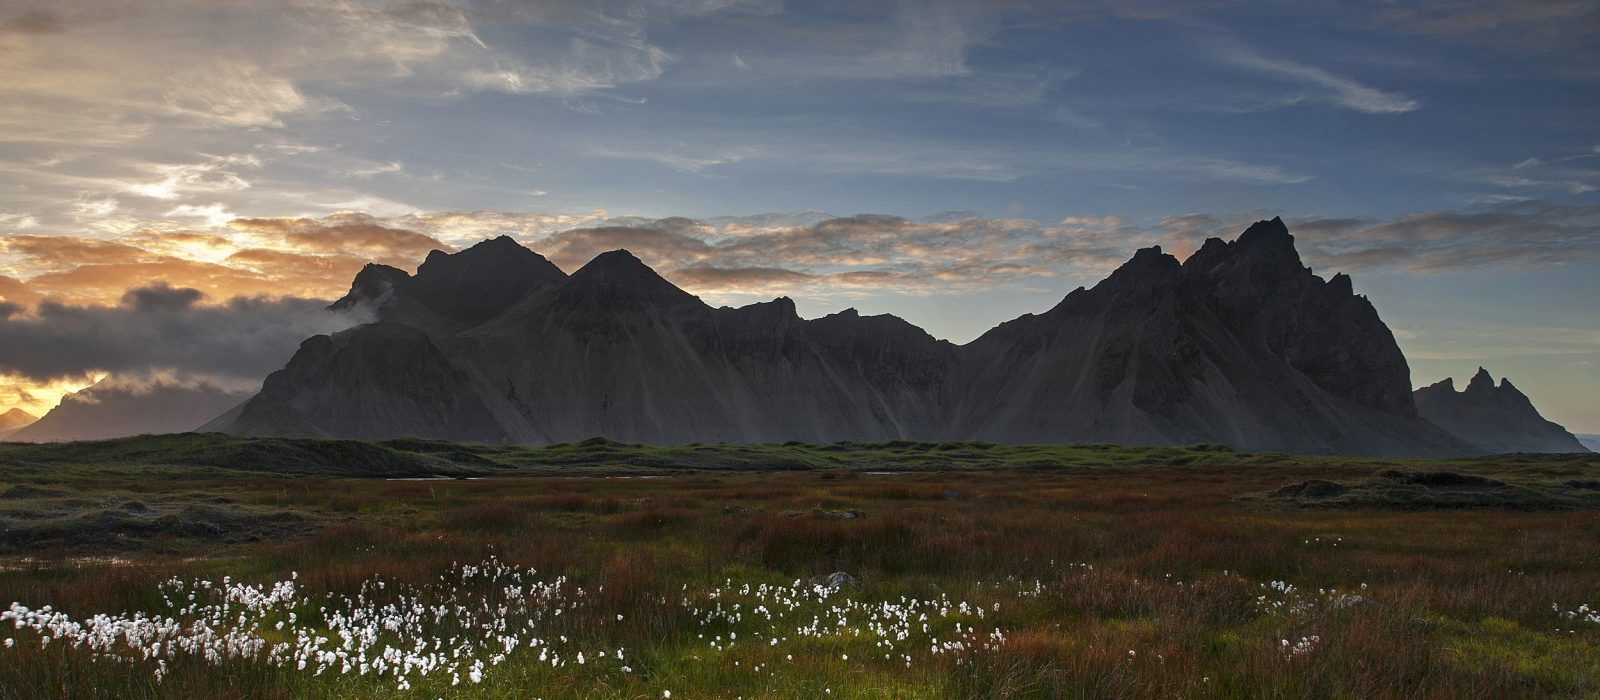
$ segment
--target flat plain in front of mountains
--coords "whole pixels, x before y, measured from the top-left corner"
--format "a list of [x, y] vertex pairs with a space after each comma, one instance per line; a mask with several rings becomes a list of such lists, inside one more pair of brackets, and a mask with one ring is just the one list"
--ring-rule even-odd
[[602, 442], [530, 448], [396, 440], [383, 443], [251, 440], [199, 435], [48, 446], [0, 445], [0, 602], [12, 603], [0, 626], [0, 697], [1033, 697], [1579, 697], [1600, 695], [1600, 457], [1522, 456], [1429, 462], [1239, 454], [1224, 449], [899, 443], [649, 447]]

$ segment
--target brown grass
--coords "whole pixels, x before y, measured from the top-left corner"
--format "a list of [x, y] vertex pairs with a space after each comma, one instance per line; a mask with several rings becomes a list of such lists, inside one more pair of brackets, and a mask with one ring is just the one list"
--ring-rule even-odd
[[[570, 577], [598, 592], [572, 629], [612, 644], [676, 655], [688, 627], [681, 611], [661, 602], [663, 592], [726, 578], [779, 582], [842, 570], [860, 578], [876, 598], [948, 592], [975, 600], [1002, 600], [995, 586], [1043, 591], [996, 616], [1009, 633], [1004, 649], [940, 669], [931, 692], [958, 697], [1253, 697], [1444, 698], [1578, 696], [1600, 693], [1600, 674], [1570, 667], [1600, 661], [1600, 632], [1557, 620], [1549, 605], [1600, 604], [1600, 516], [1593, 512], [1294, 510], [1236, 498], [1325, 473], [1303, 468], [1225, 470], [1178, 468], [1115, 472], [908, 473], [889, 476], [821, 473], [734, 474], [657, 479], [510, 478], [481, 481], [393, 482], [315, 479], [141, 483], [138, 498], [153, 505], [203, 494], [253, 505], [301, 509], [317, 517], [316, 533], [291, 541], [225, 548], [183, 541], [168, 542], [169, 553], [130, 552], [133, 563], [73, 562], [66, 552], [43, 564], [12, 564], [0, 573], [0, 598], [56, 605], [76, 615], [147, 607], [155, 582], [177, 574], [271, 579], [295, 570], [309, 589], [349, 592], [373, 576], [425, 582], [453, 564], [492, 557]], [[147, 695], [137, 669], [108, 673], [119, 681], [93, 686], [73, 653], [21, 644], [0, 654], [0, 697]], [[310, 685], [281, 693], [284, 679], [258, 669], [237, 672], [252, 690], [235, 692], [226, 677], [179, 668], [158, 693], [168, 697], [263, 697], [337, 694]], [[1319, 587], [1353, 591], [1376, 602], [1296, 616], [1265, 615], [1256, 604], [1262, 582], [1284, 580], [1313, 596]], [[1568, 670], [1550, 672], [1508, 647], [1503, 655], [1462, 656], [1463, 643], [1501, 644], [1480, 623], [1489, 618], [1562, 642]], [[1323, 640], [1312, 652], [1287, 660], [1280, 640], [1315, 635]], [[642, 691], [579, 685], [568, 691], [625, 698]], [[849, 520], [830, 515], [847, 509], [863, 515]]]

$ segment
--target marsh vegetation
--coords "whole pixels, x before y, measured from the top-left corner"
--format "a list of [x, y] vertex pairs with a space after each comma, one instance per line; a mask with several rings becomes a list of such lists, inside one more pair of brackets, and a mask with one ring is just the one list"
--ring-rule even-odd
[[[277, 443], [195, 436], [47, 447], [0, 447], [0, 603], [12, 603], [0, 628], [0, 695], [7, 697], [820, 697], [1584, 697], [1600, 692], [1600, 512], [1587, 497], [1600, 470], [1596, 457], [1516, 457], [1438, 462], [1327, 459], [1233, 453], [1215, 448], [1005, 447], [968, 443], [646, 448], [605, 443], [538, 448], [395, 442], [359, 447], [315, 441]], [[779, 470], [757, 471], [762, 456], [783, 461]]]

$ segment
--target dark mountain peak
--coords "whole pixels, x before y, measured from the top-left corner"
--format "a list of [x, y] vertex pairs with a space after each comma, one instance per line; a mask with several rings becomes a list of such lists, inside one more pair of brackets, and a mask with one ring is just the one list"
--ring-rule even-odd
[[501, 274], [509, 276], [521, 273], [546, 278], [566, 276], [560, 270], [542, 256], [527, 248], [508, 236], [503, 235], [495, 238], [484, 240], [453, 254], [438, 250], [431, 251], [418, 269], [417, 278], [421, 278], [437, 275], [451, 277], [467, 272], [478, 274]]
[[1280, 217], [1267, 221], [1258, 221], [1246, 229], [1239, 237], [1235, 243], [1239, 255], [1258, 264], [1264, 264], [1298, 271], [1303, 267], [1295, 245], [1295, 240]]
[[794, 301], [787, 296], [776, 298], [767, 302], [758, 302], [735, 308], [724, 308], [720, 311], [733, 314], [732, 318], [758, 320], [764, 323], [783, 323], [800, 321]]
[[364, 279], [371, 280], [384, 279], [388, 280], [399, 279], [409, 279], [411, 275], [400, 269], [387, 265], [376, 263], [366, 263], [354, 279], [358, 283]]
[[1491, 375], [1481, 366], [1470, 381], [1465, 391], [1469, 393], [1485, 393], [1493, 391], [1495, 384]]
[[1280, 217], [1275, 217], [1269, 221], [1265, 220], [1257, 221], [1247, 228], [1238, 238], [1238, 243], [1249, 246], [1260, 245], [1285, 246], [1293, 247], [1293, 237], [1289, 232], [1287, 227]]
[[699, 302], [698, 298], [684, 291], [662, 277], [649, 266], [624, 248], [601, 253], [574, 273], [565, 289], [566, 293], [601, 302]]
[[1342, 273], [1337, 273], [1329, 280], [1327, 284], [1330, 289], [1344, 296], [1352, 296], [1354, 295], [1352, 278], [1346, 274]]
[[1173, 256], [1164, 252], [1161, 247], [1157, 245], [1137, 250], [1133, 256], [1118, 269], [1113, 275], [1125, 270], [1136, 269], [1146, 269], [1164, 272], [1176, 271], [1181, 267], [1181, 263]]
[[1173, 276], [1182, 270], [1182, 264], [1174, 257], [1163, 252], [1160, 246], [1152, 246], [1137, 250], [1135, 254], [1096, 288], [1107, 286], [1118, 288], [1128, 285], [1146, 286]]
[[1428, 392], [1437, 392], [1444, 391], [1452, 393], [1456, 393], [1453, 378], [1447, 377], [1440, 381], [1417, 390], [1419, 392], [1427, 391]]
[[486, 239], [471, 247], [475, 248], [502, 248], [515, 247], [522, 248], [521, 244], [509, 235], [502, 235], [491, 239]]
[[788, 296], [780, 296], [769, 301], [763, 302], [756, 302], [734, 309], [743, 311], [745, 310], [762, 313], [767, 313], [779, 315], [797, 315], [795, 302]]
[[1303, 272], [1304, 268], [1294, 244], [1294, 239], [1280, 217], [1267, 221], [1258, 221], [1250, 226], [1234, 241], [1230, 243], [1211, 237], [1182, 265], [1185, 269], [1200, 275], [1206, 275], [1224, 268], [1243, 268], [1255, 274], [1268, 273], [1274, 276]]
[[616, 273], [644, 273], [655, 274], [653, 269], [625, 248], [600, 253], [573, 275], [575, 276]]
[[422, 304], [444, 317], [469, 323], [479, 323], [501, 312], [533, 289], [555, 285], [566, 278], [566, 274], [542, 256], [524, 247], [507, 235], [483, 241], [454, 254], [433, 250], [418, 269], [409, 289]]
[[788, 296], [780, 296], [768, 302], [759, 302], [744, 307], [758, 310], [762, 315], [786, 320], [799, 320], [796, 303]]
[[863, 315], [853, 307], [823, 317], [805, 322], [807, 328], [815, 332], [814, 337], [831, 344], [877, 344], [881, 347], [910, 347], [933, 343], [943, 347], [949, 343], [937, 340], [921, 328], [897, 316], [888, 313]]
[[915, 327], [913, 324], [897, 316], [888, 313], [868, 315], [862, 315], [856, 307], [850, 307], [815, 320], [815, 322], [824, 324], [847, 323], [858, 326], [873, 327]]
[[368, 262], [354, 278], [349, 292], [343, 297], [330, 305], [329, 309], [343, 311], [348, 310], [362, 303], [373, 303], [382, 305], [396, 289], [402, 287], [411, 280], [411, 276], [402, 270], [390, 266]]

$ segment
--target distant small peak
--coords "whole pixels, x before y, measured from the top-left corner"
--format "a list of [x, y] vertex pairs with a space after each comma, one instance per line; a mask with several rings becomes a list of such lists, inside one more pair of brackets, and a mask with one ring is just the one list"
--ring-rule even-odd
[[1494, 381], [1492, 377], [1485, 368], [1480, 367], [1468, 384], [1466, 391], [1471, 392], [1482, 392], [1491, 391], [1494, 387]]

